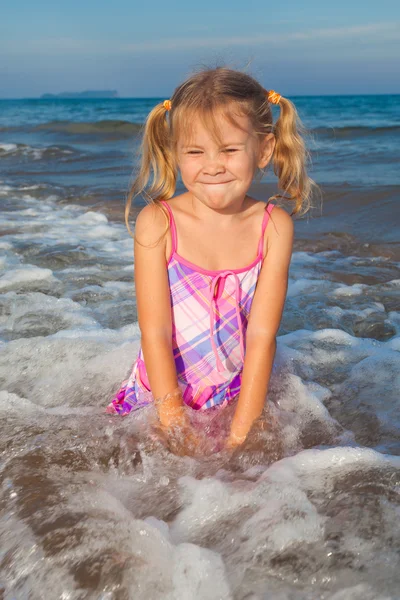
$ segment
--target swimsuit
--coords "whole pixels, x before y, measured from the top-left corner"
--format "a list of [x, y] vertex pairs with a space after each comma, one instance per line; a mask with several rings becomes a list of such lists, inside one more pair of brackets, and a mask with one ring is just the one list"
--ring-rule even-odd
[[[262, 222], [257, 257], [249, 266], [239, 269], [211, 271], [197, 266], [179, 255], [177, 249], [177, 231], [172, 210], [167, 201], [160, 201], [168, 209], [172, 242], [171, 254], [167, 264], [171, 303], [172, 325], [172, 345], [178, 380], [184, 402], [194, 410], [205, 410], [216, 406], [223, 407], [239, 394], [244, 360], [247, 324], [256, 286], [262, 263], [264, 234], [274, 204], [267, 204]], [[150, 389], [142, 349], [140, 349], [129, 378], [123, 382], [107, 408], [107, 412], [125, 415], [154, 401]]]

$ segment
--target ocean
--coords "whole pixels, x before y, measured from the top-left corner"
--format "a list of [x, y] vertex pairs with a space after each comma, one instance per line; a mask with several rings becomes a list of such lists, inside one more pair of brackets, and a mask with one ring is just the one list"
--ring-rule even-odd
[[[295, 221], [295, 242], [286, 301], [268, 395], [272, 411], [279, 424], [279, 434], [260, 428], [231, 456], [221, 453], [199, 458], [173, 456], [154, 434], [152, 406], [120, 419], [104, 414], [104, 409], [136, 359], [139, 341], [133, 274], [133, 244], [124, 223], [124, 204], [136, 163], [141, 125], [158, 99], [65, 100], [0, 100], [0, 415], [1, 486], [0, 541], [0, 598], [179, 600], [398, 600], [400, 596], [400, 310], [399, 289], [400, 95], [291, 97], [307, 130], [311, 161], [308, 172], [322, 190], [311, 211]], [[263, 181], [254, 184], [250, 193], [261, 200], [279, 192], [274, 174], [268, 171]], [[131, 224], [143, 203], [139, 198], [132, 211]], [[219, 418], [230, 419], [229, 410]]]

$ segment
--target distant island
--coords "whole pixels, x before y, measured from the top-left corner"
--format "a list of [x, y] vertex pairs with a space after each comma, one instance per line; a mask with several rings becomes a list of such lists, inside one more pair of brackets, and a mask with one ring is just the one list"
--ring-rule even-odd
[[119, 97], [118, 92], [114, 90], [110, 90], [100, 91], [94, 90], [96, 91], [72, 92], [64, 92], [57, 94], [46, 93], [40, 96], [40, 99], [102, 99], [117, 98]]

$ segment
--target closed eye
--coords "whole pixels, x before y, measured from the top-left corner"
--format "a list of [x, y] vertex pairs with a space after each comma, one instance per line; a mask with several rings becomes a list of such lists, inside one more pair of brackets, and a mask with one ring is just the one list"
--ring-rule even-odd
[[[234, 148], [227, 148], [229, 149], [224, 149], [223, 152], [228, 153], [234, 153], [238, 151], [240, 149]], [[187, 154], [194, 155], [200, 154], [203, 152], [199, 150], [191, 150], [187, 152]]]

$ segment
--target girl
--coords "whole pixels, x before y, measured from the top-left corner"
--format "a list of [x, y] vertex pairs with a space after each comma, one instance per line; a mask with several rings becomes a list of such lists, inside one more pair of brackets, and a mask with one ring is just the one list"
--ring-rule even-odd
[[[124, 415], [154, 401], [161, 424], [168, 431], [189, 426], [187, 406], [196, 411], [218, 410], [238, 398], [227, 441], [229, 448], [242, 444], [264, 407], [276, 348], [276, 340], [285, 301], [293, 242], [293, 214], [307, 211], [313, 182], [306, 174], [305, 164], [308, 154], [299, 131], [300, 122], [293, 103], [272, 90], [268, 92], [249, 75], [224, 67], [199, 72], [180, 85], [170, 99], [158, 104], [148, 116], [144, 130], [141, 167], [128, 197], [125, 215], [127, 227], [132, 198], [141, 192], [151, 201], [138, 215], [135, 232], [135, 279], [141, 347], [130, 376], [122, 385], [107, 408], [107, 412]], [[295, 204], [292, 215], [270, 202], [256, 201], [247, 194], [256, 172], [263, 172], [271, 160], [279, 180], [278, 184]], [[174, 197], [178, 172], [187, 191]], [[280, 104], [280, 116], [274, 125], [270, 103]]]

